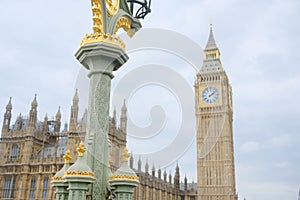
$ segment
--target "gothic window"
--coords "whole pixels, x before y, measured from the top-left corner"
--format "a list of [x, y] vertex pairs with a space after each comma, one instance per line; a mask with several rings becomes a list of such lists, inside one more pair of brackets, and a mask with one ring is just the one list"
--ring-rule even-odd
[[33, 177], [31, 180], [30, 191], [29, 198], [32, 199], [33, 199], [35, 195], [34, 194], [36, 186], [36, 179]]
[[10, 176], [8, 177], [6, 177], [5, 180], [4, 185], [4, 189], [3, 198], [9, 198], [10, 196], [10, 189], [12, 181], [12, 177]]
[[42, 197], [43, 199], [47, 198], [48, 194], [48, 186], [49, 180], [50, 179], [46, 178], [44, 180], [43, 186], [43, 190]]
[[16, 178], [12, 176], [7, 176], [5, 179], [4, 183], [4, 187], [3, 198], [14, 198], [15, 186]]
[[12, 147], [11, 156], [11, 160], [16, 160], [18, 157], [19, 152], [19, 148], [18, 145], [14, 144]]
[[13, 180], [11, 188], [11, 198], [14, 198], [15, 187], [16, 183], [16, 177], [13, 177]]

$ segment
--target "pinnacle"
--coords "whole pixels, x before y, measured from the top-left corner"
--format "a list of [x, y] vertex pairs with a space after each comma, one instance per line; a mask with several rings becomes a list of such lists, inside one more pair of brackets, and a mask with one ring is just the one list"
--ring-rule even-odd
[[122, 105], [122, 110], [124, 113], [127, 109], [126, 104], [126, 100], [124, 98], [123, 107]]
[[215, 41], [213, 33], [212, 23], [210, 26], [210, 33], [208, 41], [206, 46], [205, 49], [213, 49], [218, 48]]
[[9, 101], [6, 107], [7, 110], [12, 110], [12, 102], [11, 104], [12, 97], [10, 97]]
[[74, 95], [73, 100], [74, 101], [78, 102], [79, 100], [78, 94], [78, 90], [77, 87]]
[[37, 101], [36, 97], [37, 99], [37, 94], [35, 94], [34, 100], [32, 102], [31, 106], [33, 107], [37, 107], [38, 105]]
[[60, 105], [58, 111], [56, 115], [57, 118], [61, 118], [61, 116], [60, 107], [61, 109]]

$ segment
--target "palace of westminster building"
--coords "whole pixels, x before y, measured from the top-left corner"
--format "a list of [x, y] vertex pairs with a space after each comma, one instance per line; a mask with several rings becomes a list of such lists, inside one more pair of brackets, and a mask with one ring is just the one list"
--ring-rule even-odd
[[[177, 164], [174, 175], [162, 171], [153, 166], [150, 170], [147, 162], [143, 167], [140, 159], [137, 163], [137, 169], [133, 168], [135, 162], [131, 156], [129, 164], [139, 177], [140, 183], [133, 195], [133, 199], [138, 200], [237, 200], [235, 181], [234, 152], [233, 145], [232, 120], [233, 112], [231, 87], [227, 76], [220, 60], [220, 52], [214, 39], [213, 32], [211, 27], [209, 38], [205, 48], [203, 65], [197, 75], [197, 80], [195, 84], [195, 103], [197, 146], [197, 183], [188, 183], [186, 176], [181, 183], [180, 170]], [[61, 120], [61, 113], [59, 108], [54, 119], [49, 119], [46, 115], [43, 121], [37, 120], [38, 104], [36, 96], [32, 102], [28, 117], [18, 115], [14, 124], [12, 120], [12, 102], [10, 98], [3, 120], [2, 132], [0, 140], [0, 150], [2, 157], [0, 161], [0, 199], [16, 199], [20, 200], [35, 199], [55, 199], [54, 189], [50, 186], [51, 179], [57, 171], [61, 169], [64, 163], [63, 156], [66, 150], [70, 150], [72, 158], [71, 163], [76, 162], [76, 148], [85, 135], [87, 116], [87, 110], [81, 119], [78, 119], [79, 99], [76, 90], [71, 108], [69, 124], [62, 127]], [[110, 158], [110, 166], [113, 171], [119, 167], [121, 162], [121, 153], [126, 146], [127, 128], [127, 109], [124, 101], [121, 111], [119, 123], [114, 109], [113, 115], [110, 119], [109, 138], [111, 143]]]

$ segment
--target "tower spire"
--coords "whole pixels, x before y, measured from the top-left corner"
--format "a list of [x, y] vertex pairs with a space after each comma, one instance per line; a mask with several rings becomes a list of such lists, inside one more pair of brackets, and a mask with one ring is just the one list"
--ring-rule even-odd
[[213, 26], [211, 21], [210, 26], [210, 32], [209, 36], [208, 41], [205, 48], [206, 50], [209, 49], [214, 49], [218, 48], [214, 37], [213, 30]]
[[61, 128], [61, 118], [60, 105], [59, 108], [56, 114], [56, 123], [55, 132], [59, 132]]
[[127, 132], [127, 113], [126, 100], [124, 99], [123, 105], [121, 109], [120, 125], [120, 129], [125, 133]]
[[[206, 46], [204, 50], [204, 54], [203, 59], [204, 60], [202, 68], [201, 67], [202, 72], [206, 72], [209, 73], [222, 70], [222, 66], [220, 58], [220, 52], [215, 40], [213, 32], [213, 26], [211, 22], [210, 27], [210, 32], [208, 40]], [[199, 80], [198, 81], [199, 83]]]
[[11, 111], [12, 109], [12, 102], [11, 104], [12, 97], [10, 97], [9, 101], [6, 107], [6, 111]]
[[112, 125], [113, 123], [114, 128], [116, 128], [116, 123], [117, 119], [116, 114], [116, 107], [114, 107], [112, 121]]
[[37, 99], [37, 94], [35, 94], [34, 101], [33, 99], [31, 106], [33, 107], [31, 108], [36, 108], [38, 105], [37, 101], [36, 97]]
[[75, 132], [76, 130], [78, 117], [79, 107], [78, 105], [79, 101], [78, 93], [78, 89], [77, 88], [73, 98], [73, 103], [71, 107], [70, 122], [69, 127], [69, 131], [71, 132]]
[[31, 109], [29, 113], [29, 117], [28, 128], [28, 133], [32, 133], [35, 129], [35, 127], [37, 120], [37, 105], [38, 107], [37, 98], [37, 94], [35, 94], [35, 96], [31, 104]]
[[11, 120], [12, 114], [11, 115], [12, 107], [12, 102], [11, 104], [12, 97], [10, 97], [9, 101], [6, 107], [6, 111], [4, 115], [4, 119], [2, 128], [2, 132], [8, 132], [9, 130]]
[[176, 167], [175, 171], [174, 182], [175, 188], [179, 189], [180, 187], [180, 174], [179, 170], [178, 161]]

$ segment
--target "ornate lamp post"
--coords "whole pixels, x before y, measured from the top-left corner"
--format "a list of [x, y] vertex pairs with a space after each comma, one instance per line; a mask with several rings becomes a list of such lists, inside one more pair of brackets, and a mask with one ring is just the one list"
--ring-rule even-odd
[[151, 12], [151, 8], [150, 10], [151, 4], [151, 0], [149, 0], [149, 2], [146, 1], [148, 0], [127, 0], [128, 4], [129, 4], [131, 13], [136, 17], [134, 18], [140, 19], [140, 18], [144, 19], [144, 18], [147, 14]]
[[[109, 108], [111, 84], [111, 80], [113, 76], [112, 72], [118, 69], [129, 59], [125, 51], [125, 45], [121, 39], [116, 36], [117, 31], [122, 27], [130, 37], [141, 28], [141, 24], [138, 18], [144, 18], [150, 11], [150, 5], [146, 0], [142, 1], [136, 0], [91, 0], [92, 4], [93, 22], [93, 33], [85, 35], [81, 43], [80, 47], [75, 56], [79, 61], [89, 72], [88, 77], [90, 78], [89, 95], [88, 112], [87, 131], [85, 139], [85, 145], [87, 148], [87, 163], [94, 173], [95, 177], [95, 183], [91, 186], [92, 200], [104, 200], [108, 181], [109, 140], [108, 137], [109, 115]], [[142, 7], [134, 13], [134, 8], [137, 8]]]

